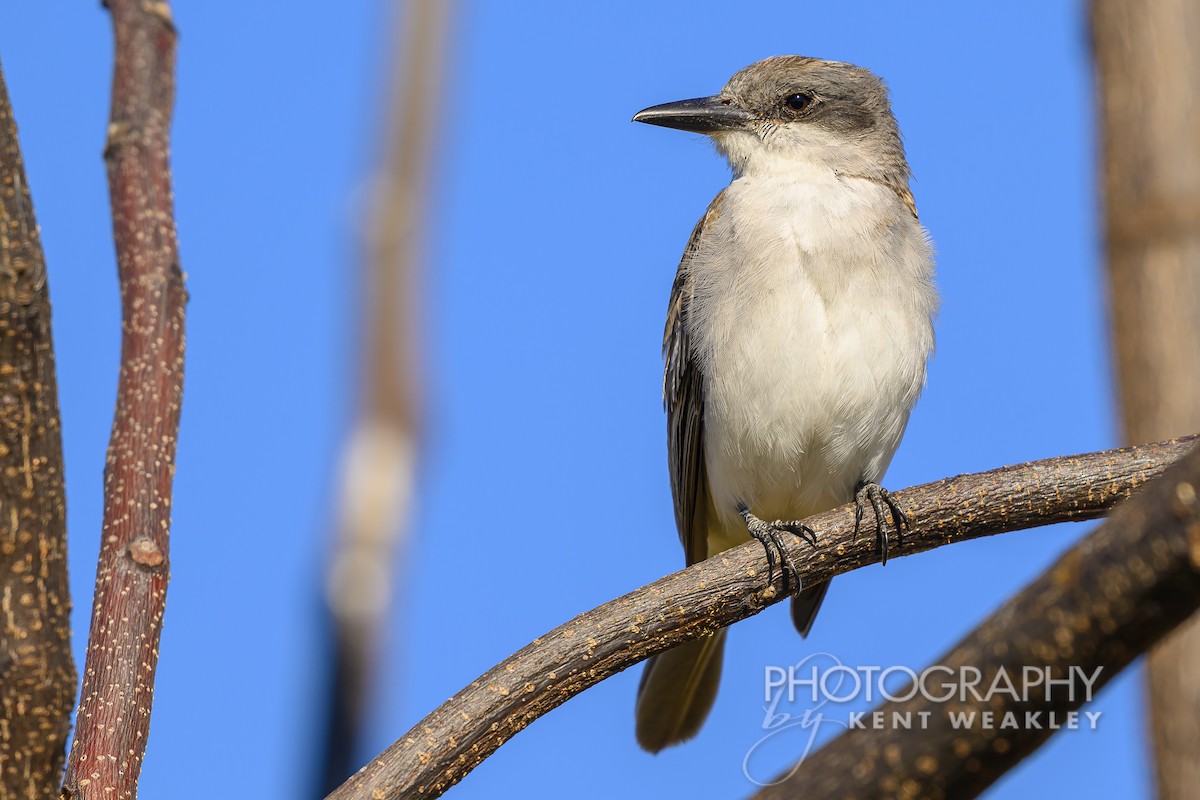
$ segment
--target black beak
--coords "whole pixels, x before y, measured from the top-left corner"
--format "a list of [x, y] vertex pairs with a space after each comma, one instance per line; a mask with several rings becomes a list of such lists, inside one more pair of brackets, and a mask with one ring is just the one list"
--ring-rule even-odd
[[634, 115], [633, 121], [656, 125], [680, 130], [707, 134], [722, 131], [744, 129], [753, 118], [751, 114], [735, 105], [731, 100], [717, 96], [678, 101], [649, 107]]

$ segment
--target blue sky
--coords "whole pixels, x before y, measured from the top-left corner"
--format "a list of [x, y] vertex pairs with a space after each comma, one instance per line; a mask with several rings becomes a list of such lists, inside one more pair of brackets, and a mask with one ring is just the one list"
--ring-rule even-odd
[[[943, 304], [928, 385], [885, 482], [893, 488], [1024, 460], [1107, 447], [1116, 443], [1102, 290], [1089, 51], [1082, 3], [689, 2], [579, 4], [462, 2], [452, 36], [424, 304], [429, 418], [414, 541], [406, 556], [364, 761], [477, 675], [552, 626], [681, 566], [667, 481], [659, 347], [668, 289], [687, 234], [728, 171], [702, 138], [629, 123], [642, 106], [714, 92], [736, 69], [770, 54], [801, 53], [863, 64], [887, 78], [906, 139], [922, 220], [936, 239]], [[143, 790], [146, 795], [292, 797], [307, 790], [319, 679], [318, 587], [330, 519], [337, 454], [353, 402], [358, 239], [389, 43], [389, 4], [246, 3], [176, 5], [181, 38], [173, 155], [182, 258], [190, 286], [188, 370], [176, 485], [170, 594]], [[490, 797], [517, 786], [528, 795], [741, 797], [753, 789], [742, 774], [742, 756], [761, 735], [763, 669], [826, 651], [847, 664], [920, 667], [933, 660], [1086, 530], [1063, 525], [948, 548], [840, 577], [808, 641], [797, 638], [783, 609], [772, 609], [732, 630], [720, 698], [699, 739], [653, 758], [634, 746], [632, 707], [640, 667], [606, 681], [531, 725], [452, 791], [452, 797]], [[97, 4], [10, 3], [0, 45], [48, 259], [64, 423], [76, 636], [86, 633], [100, 516], [101, 476], [115, 390], [119, 315], [102, 154], [112, 47], [108, 19]], [[1130, 671], [1099, 696], [1100, 730], [1061, 735], [992, 790], [991, 798], [1149, 795], [1139, 676]]]

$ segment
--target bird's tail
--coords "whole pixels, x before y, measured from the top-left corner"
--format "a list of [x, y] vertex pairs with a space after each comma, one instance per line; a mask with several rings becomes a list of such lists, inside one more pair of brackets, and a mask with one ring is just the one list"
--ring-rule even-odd
[[807, 637], [828, 590], [830, 581], [826, 581], [822, 583], [806, 586], [792, 598], [791, 613], [794, 625], [802, 637]]
[[643, 749], [655, 753], [669, 746], [680, 743], [696, 735], [713, 705], [721, 674], [725, 634], [725, 629], [689, 642], [652, 658], [647, 662], [639, 688], [636, 706], [636, 733], [638, 742]]

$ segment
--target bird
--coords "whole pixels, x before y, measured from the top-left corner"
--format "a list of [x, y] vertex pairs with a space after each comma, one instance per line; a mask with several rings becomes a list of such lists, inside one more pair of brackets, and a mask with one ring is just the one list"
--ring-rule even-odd
[[[938, 302], [932, 240], [918, 219], [905, 151], [885, 83], [870, 70], [847, 63], [793, 55], [767, 58], [736, 72], [717, 95], [651, 106], [635, 114], [633, 121], [707, 135], [731, 168], [731, 182], [712, 200], [688, 240], [671, 289], [663, 346], [669, 470], [676, 524], [688, 566], [752, 539], [763, 543], [770, 569], [777, 563], [792, 593], [792, 619], [800, 634], [807, 637], [830, 583], [800, 586], [782, 544], [785, 534], [816, 541], [816, 534], [800, 520], [854, 501], [856, 531], [869, 507], [885, 564], [891, 527], [899, 537], [910, 524], [903, 510], [880, 484], [926, 381]], [[716, 699], [726, 632], [721, 629], [653, 657], [646, 664], [636, 700], [636, 737], [641, 747], [653, 753], [696, 736]]]

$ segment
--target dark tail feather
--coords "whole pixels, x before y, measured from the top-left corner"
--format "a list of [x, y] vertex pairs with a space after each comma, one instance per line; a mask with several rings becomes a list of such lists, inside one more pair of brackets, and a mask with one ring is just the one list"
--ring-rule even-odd
[[695, 736], [710, 711], [716, 696], [722, 667], [725, 629], [714, 634], [697, 639], [654, 657], [647, 662], [639, 688], [636, 706], [636, 733], [638, 742], [643, 749], [654, 753]]
[[828, 590], [830, 581], [806, 587], [792, 599], [791, 614], [794, 625], [802, 637], [807, 637]]

